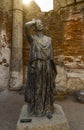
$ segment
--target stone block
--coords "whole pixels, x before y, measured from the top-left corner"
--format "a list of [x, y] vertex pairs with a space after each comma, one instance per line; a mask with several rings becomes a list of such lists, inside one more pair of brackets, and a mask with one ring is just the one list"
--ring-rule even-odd
[[[69, 130], [69, 126], [66, 118], [61, 106], [56, 104], [55, 105], [55, 112], [52, 116], [54, 117], [50, 119], [49, 119], [46, 117], [29, 117], [28, 114], [27, 109], [27, 105], [24, 105], [21, 111], [21, 113], [19, 119], [17, 123], [17, 127], [16, 130]], [[32, 122], [26, 123], [21, 123], [20, 120], [22, 119], [32, 119]]]
[[64, 67], [65, 66], [56, 65], [57, 69], [57, 74], [55, 82], [56, 82], [56, 86], [58, 87], [62, 86], [60, 87], [65, 87], [66, 85], [66, 71]]
[[66, 0], [62, 0], [60, 3], [61, 7], [63, 7], [67, 6]]
[[74, 2], [74, 0], [67, 0], [67, 5], [73, 4]]
[[73, 90], [77, 90], [84, 89], [84, 69], [79, 70], [81, 69], [68, 69], [67, 74], [67, 88]]
[[79, 77], [69, 77], [67, 81], [67, 85], [68, 89], [73, 90], [71, 91], [76, 90], [84, 89], [84, 82], [83, 84], [84, 81], [84, 80], [83, 80]]
[[77, 2], [84, 2], [84, 0], [77, 0]]

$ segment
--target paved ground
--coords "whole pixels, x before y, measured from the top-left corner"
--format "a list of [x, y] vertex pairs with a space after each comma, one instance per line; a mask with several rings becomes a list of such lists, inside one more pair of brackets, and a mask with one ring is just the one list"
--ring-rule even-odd
[[[20, 112], [21, 109], [24, 103], [24, 96], [19, 94], [16, 92], [10, 92], [7, 90], [6, 90], [0, 93], [0, 130], [14, 130], [16, 129], [16, 125]], [[55, 101], [59, 104], [62, 105], [64, 111], [68, 120], [70, 126], [70, 130], [84, 130], [84, 104], [81, 104], [77, 102], [73, 102], [75, 101], [71, 98], [73, 97], [69, 97], [69, 98], [63, 101]]]

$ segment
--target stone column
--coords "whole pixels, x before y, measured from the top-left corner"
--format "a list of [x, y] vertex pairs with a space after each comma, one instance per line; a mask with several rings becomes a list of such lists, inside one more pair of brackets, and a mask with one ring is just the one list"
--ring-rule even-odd
[[10, 80], [10, 89], [15, 90], [17, 90], [21, 88], [23, 83], [23, 54], [22, 56], [23, 52], [22, 54], [23, 50], [22, 52], [23, 48], [23, 9], [22, 0], [13, 0], [13, 24], [12, 31], [13, 29], [12, 34], [12, 49], [11, 60], [11, 64], [10, 73], [11, 71], [10, 77], [11, 75]]

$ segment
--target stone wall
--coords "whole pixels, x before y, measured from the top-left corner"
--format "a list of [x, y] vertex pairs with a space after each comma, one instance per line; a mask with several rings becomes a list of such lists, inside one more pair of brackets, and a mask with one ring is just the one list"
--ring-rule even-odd
[[54, 10], [58, 11], [59, 10], [62, 8], [68, 7], [72, 5], [73, 6], [77, 4], [83, 3], [84, 1], [84, 0], [53, 0]]
[[[64, 63], [64, 68], [66, 76], [66, 80], [65, 84], [67, 88], [71, 91], [79, 89], [84, 89], [84, 1], [82, 0], [62, 0], [64, 1], [58, 0], [54, 0], [54, 10], [59, 13], [60, 13], [62, 24], [63, 22], [63, 29], [62, 42], [63, 58], [62, 56]], [[59, 78], [62, 79], [61, 75], [59, 75], [60, 73], [59, 69], [58, 71], [59, 71], [56, 82], [57, 80], [58, 82]], [[59, 82], [59, 86], [61, 85]], [[62, 84], [63, 86], [63, 83]]]
[[[54, 10], [53, 10], [49, 12], [41, 12], [40, 8], [38, 7], [36, 3], [32, 2], [28, 5], [20, 6], [22, 8], [19, 10], [15, 8], [13, 10], [13, 4], [11, 0], [7, 1], [8, 0], [4, 0], [0, 2], [0, 88], [5, 88], [9, 86], [9, 80], [12, 79], [12, 83], [11, 87], [16, 87], [17, 89], [17, 83], [20, 83], [19, 88], [22, 84], [24, 79], [24, 83], [26, 82], [27, 70], [28, 61], [29, 53], [29, 46], [24, 33], [23, 46], [22, 43], [22, 37], [23, 37], [22, 30], [24, 23], [32, 19], [33, 18], [39, 18], [43, 20], [45, 30], [44, 33], [49, 36], [52, 37], [53, 42], [54, 54], [55, 61], [57, 65], [58, 74], [56, 80], [56, 84], [58, 88], [62, 87], [63, 88], [64, 87], [70, 90], [84, 89], [84, 1], [82, 0], [54, 0]], [[18, 78], [21, 73], [21, 80], [18, 80]], [[22, 47], [23, 49], [23, 60], [22, 57]], [[17, 8], [20, 4], [19, 5], [15, 4]], [[16, 19], [12, 17], [17, 17], [17, 22]], [[15, 31], [11, 29], [15, 29], [17, 31]], [[18, 13], [20, 14], [18, 17]], [[22, 22], [24, 22], [23, 24], [22, 26]], [[14, 34], [12, 37], [12, 33]], [[17, 52], [19, 53], [15, 53], [15, 51]], [[19, 61], [19, 57], [20, 55], [20, 59]], [[15, 21], [16, 25], [14, 23]], [[16, 1], [18, 0], [13, 0]], [[20, 31], [21, 33], [18, 32]], [[16, 34], [19, 33], [18, 35]], [[17, 47], [18, 44], [18, 49]], [[20, 81], [22, 82], [17, 82]]]
[[80, 3], [75, 4], [68, 7], [62, 8], [61, 11], [61, 16], [63, 23], [63, 46], [64, 58], [64, 62], [65, 68], [67, 75], [66, 74], [67, 82], [67, 87], [73, 90], [82, 89], [84, 89], [84, 3], [80, 2]]
[[[63, 0], [64, 1], [57, 0], [55, 1], [54, 2], [54, 10], [49, 12], [43, 12], [37, 11], [39, 12], [35, 14], [32, 10], [32, 14], [29, 18], [27, 14], [26, 16], [26, 20], [30, 20], [35, 17], [35, 18], [39, 18], [43, 20], [45, 30], [44, 33], [49, 36], [51, 36], [53, 41], [54, 55], [55, 61], [57, 65], [57, 69], [58, 73], [56, 80], [56, 84], [58, 88], [63, 87], [68, 89], [71, 91], [84, 88], [84, 53], [84, 31], [84, 11], [83, 6], [84, 8], [84, 3], [82, 1], [77, 1], [77, 3], [76, 4], [74, 0], [69, 1]], [[25, 46], [23, 47], [28, 49], [24, 49], [24, 54], [27, 54], [24, 57], [25, 68], [26, 68], [24, 72], [28, 71], [27, 70], [28, 56], [29, 49], [26, 44]], [[25, 72], [24, 75], [25, 77]], [[24, 81], [25, 83], [25, 80]]]
[[4, 88], [8, 87], [10, 75], [9, 76], [10, 71], [9, 73], [10, 65], [10, 59], [11, 45], [12, 29], [12, 11], [11, 13], [12, 9], [12, 4], [11, 0], [2, 0], [4, 1], [0, 1], [0, 89], [4, 89]]

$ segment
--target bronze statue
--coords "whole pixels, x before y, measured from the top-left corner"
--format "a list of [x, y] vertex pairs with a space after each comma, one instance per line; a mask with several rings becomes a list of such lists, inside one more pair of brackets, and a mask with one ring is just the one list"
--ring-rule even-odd
[[[26, 37], [27, 37], [30, 47], [30, 57], [28, 66], [28, 70], [27, 81], [25, 89], [25, 101], [27, 102], [28, 106], [28, 112], [30, 116], [37, 116], [39, 117], [44, 116], [50, 113], [51, 115], [54, 111], [54, 106], [53, 104], [54, 100], [55, 82], [55, 78], [57, 73], [53, 57], [52, 39], [49, 37], [43, 34], [43, 25], [41, 20], [37, 19], [38, 20], [33, 19], [32, 21], [26, 23], [25, 26]], [[29, 30], [32, 26], [35, 32], [35, 35], [31, 35], [29, 31]]]

